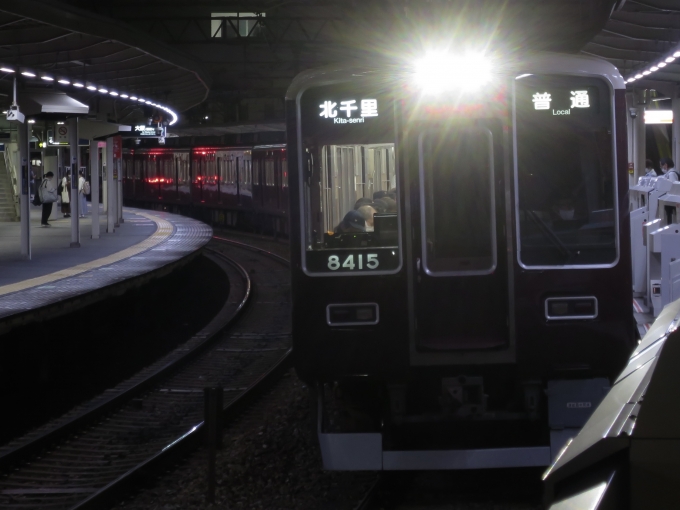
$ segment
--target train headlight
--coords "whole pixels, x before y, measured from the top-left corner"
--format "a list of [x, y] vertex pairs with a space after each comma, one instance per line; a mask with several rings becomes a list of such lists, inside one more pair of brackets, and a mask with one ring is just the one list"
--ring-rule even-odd
[[434, 94], [456, 90], [473, 91], [478, 90], [491, 81], [492, 75], [492, 65], [488, 58], [480, 54], [474, 54], [454, 55], [442, 52], [431, 52], [415, 63], [415, 82], [425, 93]]

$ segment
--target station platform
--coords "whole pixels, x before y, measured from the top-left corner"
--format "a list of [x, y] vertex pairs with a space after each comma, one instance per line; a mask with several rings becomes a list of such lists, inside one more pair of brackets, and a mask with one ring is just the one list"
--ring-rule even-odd
[[212, 238], [212, 228], [198, 220], [163, 212], [124, 208], [124, 222], [111, 233], [106, 233], [106, 217], [100, 207], [100, 239], [91, 239], [91, 204], [88, 202], [88, 215], [80, 220], [81, 244], [80, 248], [70, 248], [71, 228], [70, 218], [50, 220], [51, 228], [40, 228], [40, 207], [31, 207], [32, 260], [27, 260], [20, 255], [20, 222], [0, 222], [0, 334], [16, 326], [64, 314], [112, 295], [117, 295], [148, 280], [168, 273], [175, 267], [186, 262]]

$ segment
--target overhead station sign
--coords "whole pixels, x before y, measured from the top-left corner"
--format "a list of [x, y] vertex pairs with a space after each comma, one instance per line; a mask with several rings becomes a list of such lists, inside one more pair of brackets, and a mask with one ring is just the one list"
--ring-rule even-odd
[[139, 125], [135, 125], [133, 131], [134, 135], [140, 137], [160, 137], [165, 136], [164, 134], [165, 128], [155, 126]]

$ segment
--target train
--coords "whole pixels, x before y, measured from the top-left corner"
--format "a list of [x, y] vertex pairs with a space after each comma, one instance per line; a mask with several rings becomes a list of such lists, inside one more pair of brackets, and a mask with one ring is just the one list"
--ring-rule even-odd
[[[297, 372], [313, 390], [316, 429], [325, 469], [342, 470], [484, 469], [547, 466], [579, 431], [625, 363], [637, 339], [632, 307], [625, 82], [612, 64], [589, 56], [534, 52], [499, 63], [481, 54], [430, 53], [411, 65], [339, 64], [300, 73], [286, 94], [289, 184], [293, 346]], [[395, 198], [396, 211], [384, 207], [384, 196]]]
[[287, 152], [285, 143], [268, 145], [206, 146], [183, 148], [124, 148], [123, 153], [122, 170], [124, 202], [129, 205], [165, 210], [198, 218], [211, 224], [288, 237], [288, 181]]

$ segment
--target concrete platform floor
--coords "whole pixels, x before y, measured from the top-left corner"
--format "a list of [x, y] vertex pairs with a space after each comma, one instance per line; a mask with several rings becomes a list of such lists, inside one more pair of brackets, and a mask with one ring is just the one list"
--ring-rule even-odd
[[106, 232], [106, 218], [100, 204], [100, 239], [91, 239], [92, 226], [91, 219], [91, 205], [88, 201], [88, 212], [86, 218], [80, 218], [80, 248], [71, 248], [71, 218], [60, 218], [56, 220], [50, 220], [51, 227], [45, 228], [40, 227], [41, 207], [31, 206], [31, 226], [32, 258], [27, 261], [20, 253], [20, 222], [0, 222], [0, 288], [6, 285], [41, 276], [63, 269], [111, 255], [141, 242], [156, 231], [157, 225], [151, 220], [124, 208], [124, 223], [111, 234]]

